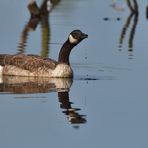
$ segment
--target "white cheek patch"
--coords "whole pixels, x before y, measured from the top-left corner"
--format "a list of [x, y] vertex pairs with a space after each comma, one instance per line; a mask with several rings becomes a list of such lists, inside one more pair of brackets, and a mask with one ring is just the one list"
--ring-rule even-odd
[[76, 39], [75, 39], [70, 33], [69, 38], [70, 43], [74, 44], [72, 43], [77, 43], [79, 41]]

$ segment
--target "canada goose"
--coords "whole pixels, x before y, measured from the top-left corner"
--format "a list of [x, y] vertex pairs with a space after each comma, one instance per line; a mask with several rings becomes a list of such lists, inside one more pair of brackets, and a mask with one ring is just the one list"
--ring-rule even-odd
[[0, 74], [3, 75], [8, 75], [27, 76], [35, 76], [40, 77], [38, 76], [45, 77], [73, 77], [73, 72], [69, 62], [69, 56], [72, 49], [74, 47], [84, 39], [88, 37], [88, 35], [84, 33], [79, 30], [73, 30], [69, 35], [67, 40], [66, 41], [63, 45], [60, 51], [58, 61], [36, 55], [30, 55], [20, 54], [12, 55], [4, 54], [0, 55]]

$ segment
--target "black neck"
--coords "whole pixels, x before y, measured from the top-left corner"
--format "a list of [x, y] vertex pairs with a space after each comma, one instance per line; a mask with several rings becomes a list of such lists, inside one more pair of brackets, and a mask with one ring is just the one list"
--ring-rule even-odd
[[69, 65], [70, 63], [69, 64], [69, 59], [70, 53], [72, 49], [76, 44], [71, 44], [68, 39], [63, 45], [60, 51], [59, 56], [58, 62], [63, 63], [65, 63]]

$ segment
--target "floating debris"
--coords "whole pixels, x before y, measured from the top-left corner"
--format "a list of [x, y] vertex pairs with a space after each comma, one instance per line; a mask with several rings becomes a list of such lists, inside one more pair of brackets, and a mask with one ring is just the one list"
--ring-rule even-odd
[[106, 17], [102, 19], [105, 21], [107, 21], [111, 19], [107, 17]]
[[122, 19], [119, 17], [117, 17], [116, 20], [119, 21]]
[[121, 19], [121, 17], [114, 18], [104, 17], [103, 20], [106, 21], [120, 21]]

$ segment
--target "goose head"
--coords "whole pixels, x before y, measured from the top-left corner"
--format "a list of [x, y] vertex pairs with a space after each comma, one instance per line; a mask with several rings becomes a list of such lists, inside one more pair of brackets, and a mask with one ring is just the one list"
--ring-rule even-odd
[[79, 43], [84, 39], [88, 37], [88, 35], [84, 33], [80, 30], [74, 30], [69, 34], [69, 38], [68, 38], [70, 43], [74, 45], [78, 44]]

